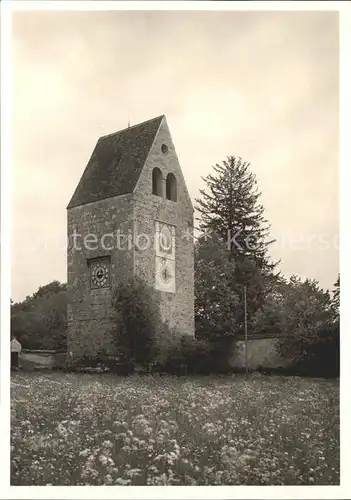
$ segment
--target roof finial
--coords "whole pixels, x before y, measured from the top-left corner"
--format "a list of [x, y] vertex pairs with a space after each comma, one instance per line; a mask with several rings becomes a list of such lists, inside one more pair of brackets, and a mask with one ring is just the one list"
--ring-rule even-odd
[[128, 118], [128, 128], [130, 128], [130, 120]]

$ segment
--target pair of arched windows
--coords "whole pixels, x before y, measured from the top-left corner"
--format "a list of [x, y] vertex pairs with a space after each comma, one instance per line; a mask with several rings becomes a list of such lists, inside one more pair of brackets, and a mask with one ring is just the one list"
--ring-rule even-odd
[[[176, 179], [173, 173], [168, 173], [166, 180], [166, 197], [168, 200], [177, 201], [177, 184]], [[152, 174], [152, 193], [158, 196], [162, 196], [162, 175], [161, 171], [158, 167], [154, 167]]]

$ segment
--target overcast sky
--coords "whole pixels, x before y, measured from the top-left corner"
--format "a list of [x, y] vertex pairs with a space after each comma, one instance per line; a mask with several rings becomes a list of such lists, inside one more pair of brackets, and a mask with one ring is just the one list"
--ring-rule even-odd
[[271, 257], [282, 260], [279, 268], [287, 275], [295, 274], [317, 279], [323, 287], [332, 287], [339, 269], [338, 241], [338, 14], [327, 12], [114, 12], [15, 13], [13, 25], [13, 52], [14, 146], [12, 236], [12, 299], [20, 300], [54, 279], [66, 282], [66, 207], [99, 137], [142, 121], [165, 113], [192, 200], [203, 186], [201, 178], [211, 172], [211, 166], [234, 153], [251, 162], [262, 193], [261, 201], [277, 242], [271, 249]]

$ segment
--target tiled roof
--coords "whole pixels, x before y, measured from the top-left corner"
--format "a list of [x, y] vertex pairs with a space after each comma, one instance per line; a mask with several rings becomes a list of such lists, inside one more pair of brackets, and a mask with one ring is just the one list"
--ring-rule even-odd
[[142, 170], [164, 115], [158, 117], [106, 136], [101, 137], [98, 141], [90, 159], [67, 208], [73, 207], [115, 196], [133, 192]]

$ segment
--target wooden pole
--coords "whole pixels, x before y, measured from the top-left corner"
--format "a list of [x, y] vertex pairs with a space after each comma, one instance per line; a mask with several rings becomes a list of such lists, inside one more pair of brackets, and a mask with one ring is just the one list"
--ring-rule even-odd
[[246, 290], [246, 286], [244, 286], [244, 313], [245, 317], [244, 321], [245, 327], [245, 358], [246, 376], [246, 380], [248, 377], [248, 348], [247, 329], [247, 305]]

